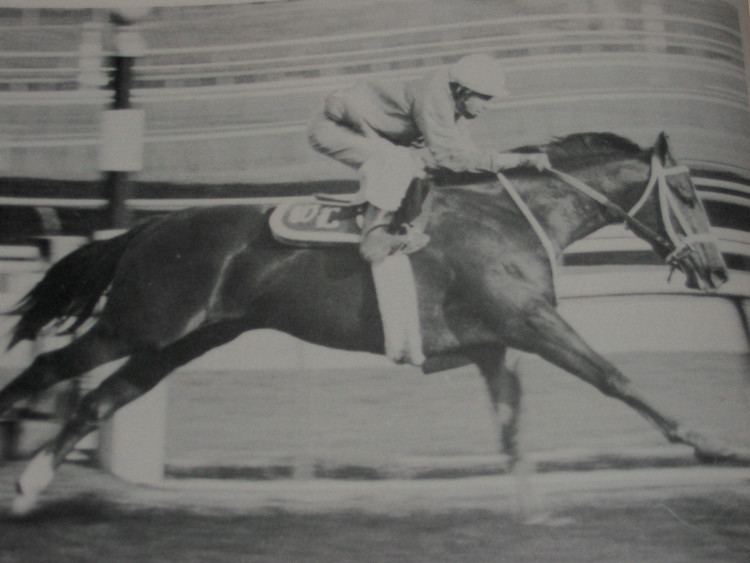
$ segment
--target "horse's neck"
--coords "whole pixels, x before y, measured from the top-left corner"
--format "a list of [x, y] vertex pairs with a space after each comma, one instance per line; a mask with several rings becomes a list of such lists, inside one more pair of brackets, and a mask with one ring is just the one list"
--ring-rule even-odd
[[[541, 225], [547, 235], [560, 250], [606, 225], [617, 221], [605, 208], [590, 197], [558, 179], [552, 179], [547, 175], [529, 175], [520, 177], [515, 183], [518, 187], [519, 193]], [[614, 203], [626, 209], [630, 208], [639, 194], [638, 185], [644, 184], [649, 170], [643, 163], [636, 161], [629, 161], [610, 166], [607, 170], [603, 167], [584, 167], [566, 172], [604, 195]]]

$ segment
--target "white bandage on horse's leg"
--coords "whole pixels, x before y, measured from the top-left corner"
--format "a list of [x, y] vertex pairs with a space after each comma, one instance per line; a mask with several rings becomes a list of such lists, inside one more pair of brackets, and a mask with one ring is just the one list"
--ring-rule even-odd
[[390, 258], [371, 265], [383, 328], [384, 344], [386, 356], [394, 362], [401, 363], [407, 360], [406, 338], [397, 296], [400, 289], [400, 284], [394, 268], [394, 261]]
[[372, 271], [383, 325], [386, 355], [395, 362], [400, 363], [408, 362], [420, 366], [425, 359], [422, 349], [422, 342], [414, 277], [409, 258], [402, 254], [397, 253], [376, 264], [372, 264]]
[[375, 206], [388, 211], [395, 211], [399, 208], [412, 180], [418, 171], [413, 157], [408, 149], [392, 145], [388, 147], [384, 147], [381, 153], [367, 161], [359, 168], [361, 192], [366, 200]]
[[12, 513], [16, 515], [24, 515], [29, 513], [36, 506], [37, 500], [41, 492], [49, 485], [53, 478], [55, 470], [54, 461], [54, 455], [45, 449], [35, 455], [22, 474], [19, 478], [16, 483], [17, 494], [14, 498], [12, 506]]
[[403, 304], [405, 312], [404, 327], [410, 362], [415, 365], [420, 366], [424, 363], [425, 359], [422, 342], [421, 328], [419, 320], [418, 299], [415, 281], [410, 259], [405, 255], [401, 254], [399, 259], [403, 261], [404, 277], [409, 279], [409, 283], [404, 283], [401, 289], [403, 293]]

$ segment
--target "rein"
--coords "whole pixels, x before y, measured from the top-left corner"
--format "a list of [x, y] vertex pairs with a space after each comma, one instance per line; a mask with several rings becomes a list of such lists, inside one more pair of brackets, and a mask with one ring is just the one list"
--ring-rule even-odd
[[[687, 254], [694, 252], [692, 242], [715, 241], [712, 235], [691, 233], [690, 225], [675, 201], [675, 197], [667, 182], [667, 177], [690, 172], [686, 166], [676, 166], [665, 169], [654, 154], [652, 156], [650, 177], [644, 192], [629, 212], [613, 202], [603, 194], [595, 190], [579, 179], [556, 169], [551, 168], [545, 169], [550, 173], [570, 186], [594, 200], [633, 229], [641, 233], [664, 252], [666, 263], [673, 266]], [[532, 227], [540, 240], [547, 254], [554, 273], [556, 268], [558, 251], [549, 237], [528, 206], [511, 183], [502, 173], [497, 173], [498, 179]], [[657, 188], [663, 224], [670, 240], [668, 241], [637, 218], [635, 216], [652, 194]], [[676, 231], [669, 216], [670, 210], [686, 234], [681, 237]]]

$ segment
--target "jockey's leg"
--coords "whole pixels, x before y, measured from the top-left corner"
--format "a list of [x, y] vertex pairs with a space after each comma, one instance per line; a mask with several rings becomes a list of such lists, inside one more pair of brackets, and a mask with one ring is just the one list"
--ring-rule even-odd
[[361, 192], [370, 206], [365, 215], [360, 246], [360, 254], [367, 260], [374, 263], [384, 260], [388, 255], [397, 250], [407, 250], [411, 252], [418, 250], [427, 244], [429, 237], [423, 233], [411, 229], [405, 232], [389, 228], [394, 214], [399, 208], [413, 179], [422, 175], [423, 171], [408, 149], [386, 143], [381, 146], [381, 151], [365, 162], [360, 168], [360, 178]]
[[308, 138], [314, 149], [359, 171], [361, 199], [369, 203], [369, 209], [364, 218], [363, 237], [360, 248], [362, 256], [370, 262], [377, 263], [397, 249], [406, 247], [407, 252], [414, 252], [427, 244], [430, 238], [418, 231], [410, 230], [406, 236], [388, 231], [394, 212], [399, 208], [413, 178], [423, 176], [424, 172], [422, 166], [407, 148], [399, 147], [376, 135], [366, 135], [334, 121], [324, 113], [313, 118], [308, 128]]
[[382, 139], [367, 137], [344, 125], [335, 122], [322, 114], [313, 118], [307, 129], [309, 143], [315, 150], [352, 168], [357, 170], [367, 161], [381, 152], [382, 143], [388, 142]]

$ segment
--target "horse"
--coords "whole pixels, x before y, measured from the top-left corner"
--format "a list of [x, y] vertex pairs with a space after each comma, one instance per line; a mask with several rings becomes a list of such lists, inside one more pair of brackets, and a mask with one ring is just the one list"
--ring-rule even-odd
[[[554, 169], [513, 168], [503, 175], [471, 174], [444, 175], [433, 181], [431, 207], [425, 229], [431, 244], [410, 256], [415, 280], [424, 353], [428, 363], [451, 359], [451, 366], [475, 364], [486, 383], [495, 415], [499, 449], [511, 461], [515, 459], [519, 396], [519, 376], [505, 364], [509, 347], [535, 354], [632, 407], [661, 431], [668, 441], [688, 444], [700, 460], [746, 463], [750, 455], [691, 430], [658, 409], [616, 367], [592, 349], [556, 311], [554, 263], [566, 246], [606, 225], [624, 220], [672, 267], [683, 271], [688, 287], [711, 292], [727, 280], [727, 268], [709, 230], [709, 222], [686, 167], [678, 166], [664, 132], [649, 149], [612, 133], [577, 133], [537, 146], [516, 149], [546, 152]], [[147, 392], [176, 368], [252, 329], [276, 329], [303, 340], [328, 347], [384, 354], [384, 338], [370, 266], [359, 257], [356, 245], [303, 248], [282, 244], [270, 233], [266, 207], [226, 206], [182, 210], [149, 220], [114, 238], [90, 242], [55, 263], [21, 302], [11, 344], [36, 337], [43, 328], [56, 322], [69, 329], [83, 325], [106, 292], [106, 302], [91, 327], [63, 348], [38, 355], [26, 369], [0, 391], [0, 414], [47, 388], [117, 359], [129, 358], [96, 388], [85, 395], [58, 434], [35, 454], [17, 481], [17, 506], [30, 507], [74, 445], [119, 408]], [[511, 184], [548, 238], [546, 245], [512, 198], [506, 184]]]

